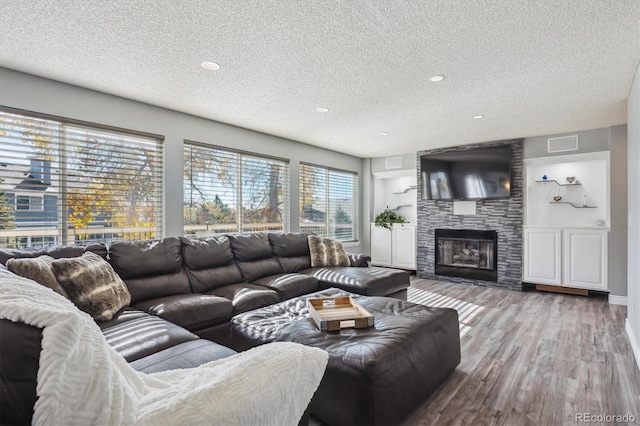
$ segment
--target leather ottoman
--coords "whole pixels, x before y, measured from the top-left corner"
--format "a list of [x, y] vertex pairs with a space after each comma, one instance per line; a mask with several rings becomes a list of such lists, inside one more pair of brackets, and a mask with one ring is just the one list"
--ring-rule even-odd
[[[237, 315], [231, 319], [232, 346], [237, 351], [262, 344], [277, 341], [289, 341], [320, 348], [329, 352], [329, 362], [323, 379], [310, 405], [310, 414], [325, 423], [333, 425], [369, 425], [398, 424], [414, 409], [423, 402], [441, 385], [460, 362], [460, 345], [458, 315], [456, 310], [448, 308], [433, 308], [392, 298], [363, 296], [348, 293], [338, 289], [329, 289]], [[306, 298], [333, 297], [347, 294], [375, 317], [374, 327], [361, 329], [345, 329], [333, 332], [322, 332], [318, 330], [306, 307]]]

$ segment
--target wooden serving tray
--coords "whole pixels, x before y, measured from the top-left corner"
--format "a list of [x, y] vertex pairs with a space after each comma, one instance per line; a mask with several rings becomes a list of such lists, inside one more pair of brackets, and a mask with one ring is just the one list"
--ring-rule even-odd
[[366, 310], [359, 305], [348, 296], [342, 297], [335, 297], [311, 299], [307, 299], [307, 306], [311, 315], [320, 331], [334, 331], [346, 328], [365, 328], [374, 326], [374, 317]]

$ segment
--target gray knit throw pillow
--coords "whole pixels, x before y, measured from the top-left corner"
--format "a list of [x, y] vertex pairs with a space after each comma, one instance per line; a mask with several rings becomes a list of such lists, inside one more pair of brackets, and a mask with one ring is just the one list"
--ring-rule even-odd
[[308, 238], [311, 260], [311, 267], [345, 266], [350, 266], [350, 260], [341, 242], [336, 240], [321, 237], [313, 235], [309, 235]]
[[126, 285], [113, 269], [110, 264], [97, 254], [90, 252], [85, 252], [81, 257], [57, 259], [52, 262], [52, 269], [59, 283], [64, 287], [73, 303], [80, 309], [88, 313], [95, 319], [101, 321], [110, 320], [117, 311], [130, 304], [131, 296]]

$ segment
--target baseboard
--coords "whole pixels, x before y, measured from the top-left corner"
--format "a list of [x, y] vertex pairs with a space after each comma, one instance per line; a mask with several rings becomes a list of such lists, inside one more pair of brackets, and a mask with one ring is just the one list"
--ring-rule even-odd
[[640, 349], [637, 342], [635, 338], [628, 317], [625, 322], [625, 329], [633, 352], [636, 363], [636, 367], [640, 370]]
[[609, 295], [608, 300], [609, 304], [620, 305], [628, 306], [627, 305], [627, 297], [623, 296]]
[[575, 295], [588, 296], [590, 291], [586, 289], [580, 289], [568, 287], [540, 284], [535, 285], [536, 290], [540, 291], [560, 293]]

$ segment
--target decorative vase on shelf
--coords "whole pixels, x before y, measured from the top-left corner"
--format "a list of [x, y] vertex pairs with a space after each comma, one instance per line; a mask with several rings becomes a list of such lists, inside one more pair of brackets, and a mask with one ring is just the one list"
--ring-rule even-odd
[[542, 176], [542, 180], [547, 180], [547, 175], [546, 174]]

